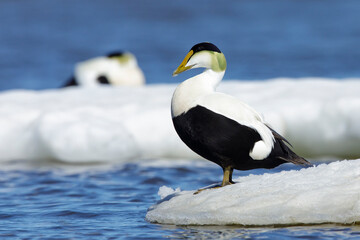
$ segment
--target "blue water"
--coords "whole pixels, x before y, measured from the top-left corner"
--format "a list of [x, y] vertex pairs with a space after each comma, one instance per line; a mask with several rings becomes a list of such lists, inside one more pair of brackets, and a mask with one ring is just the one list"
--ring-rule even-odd
[[[302, 77], [313, 76], [337, 78], [360, 77], [360, 2], [356, 0], [338, 1], [332, 0], [326, 1], [308, 0], [296, 1], [274, 0], [185, 1], [175, 0], [106, 1], [34, 0], [2, 0], [0, 6], [0, 90], [19, 88], [28, 89], [40, 89], [55, 88], [63, 84], [71, 75], [74, 63], [115, 50], [128, 50], [136, 55], [149, 84], [178, 82], [193, 74], [188, 72], [176, 78], [171, 78], [171, 73], [179, 64], [191, 46], [198, 42], [207, 41], [215, 43], [226, 55], [228, 62], [227, 79], [259, 80], [277, 77]], [[151, 167], [136, 163], [121, 165], [64, 165], [59, 163], [41, 162], [30, 164], [25, 160], [0, 164], [0, 239], [9, 239], [220, 239], [240, 238], [259, 239], [360, 239], [360, 227], [329, 224], [310, 226], [275, 226], [246, 228], [242, 226], [171, 226], [150, 224], [144, 220], [147, 209], [158, 200], [157, 191], [163, 185], [184, 189], [196, 189], [219, 181], [222, 173], [218, 167], [210, 164], [195, 168], [188, 164], [165, 167]], [[255, 170], [236, 174], [246, 175], [251, 173], [260, 174], [266, 170]], [[290, 164], [267, 172], [294, 168]]]
[[[130, 163], [123, 165], [108, 166], [100, 165], [62, 165], [58, 163], [46, 163], [42, 162], [31, 164], [21, 168], [18, 162], [5, 164], [8, 170], [0, 172], [0, 239], [166, 239], [228, 239], [232, 238], [269, 239], [290, 239], [294, 238], [313, 239], [360, 239], [360, 226], [344, 226], [331, 224], [310, 226], [296, 226], [282, 227], [278, 226], [256, 227], [230, 226], [182, 226], [158, 225], [149, 223], [144, 220], [147, 208], [159, 200], [157, 193], [159, 187], [165, 185], [175, 188], [180, 187], [186, 190], [195, 189], [219, 181], [221, 177], [221, 169], [210, 163], [193, 168], [191, 162], [183, 164], [176, 164], [172, 167], [148, 166], [138, 163]], [[261, 174], [269, 170], [257, 170], [248, 172], [235, 172], [236, 176], [250, 174]], [[289, 164], [270, 171], [275, 172], [296, 168]]]
[[178, 66], [189, 49], [196, 43], [204, 41], [214, 42], [225, 54], [229, 63], [225, 79], [265, 79], [277, 77], [302, 77], [315, 76], [336, 78], [353, 77], [360, 77], [360, 44], [360, 2], [356, 0], [330, 0], [326, 1], [312, 0], [293, 1], [283, 0], [237, 0], [221, 1], [209, 0], [185, 2], [181, 0], [135, 0], [76, 1], [64, 0], [37, 0], [33, 1], [21, 0], [2, 0], [0, 6], [0, 90], [15, 88], [42, 89], [59, 87], [70, 77], [75, 63], [95, 56], [102, 55], [117, 49], [131, 51], [136, 55], [149, 83], [179, 82], [192, 74], [188, 72], [176, 78], [171, 78], [171, 73]]

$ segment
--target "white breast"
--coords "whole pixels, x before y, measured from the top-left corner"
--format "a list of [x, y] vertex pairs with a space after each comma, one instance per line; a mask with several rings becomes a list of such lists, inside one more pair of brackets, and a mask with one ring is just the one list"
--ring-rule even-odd
[[188, 79], [180, 84], [176, 89], [173, 95], [171, 104], [171, 108], [172, 118], [182, 114], [186, 112], [193, 107], [197, 105], [197, 100], [201, 97], [213, 93], [215, 89], [218, 84], [222, 79], [224, 72], [215, 72], [210, 69], [207, 69], [202, 73], [193, 77]]

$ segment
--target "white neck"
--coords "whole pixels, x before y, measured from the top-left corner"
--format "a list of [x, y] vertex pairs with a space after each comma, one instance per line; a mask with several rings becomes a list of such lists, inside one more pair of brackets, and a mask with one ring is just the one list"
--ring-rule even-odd
[[214, 92], [217, 86], [223, 78], [225, 71], [220, 72], [216, 72], [210, 69], [206, 69], [204, 72], [193, 77], [188, 79], [180, 84], [176, 89], [173, 95], [172, 100], [171, 107], [172, 117], [175, 117], [183, 113], [187, 112], [190, 108], [194, 107], [198, 98], [207, 94]]

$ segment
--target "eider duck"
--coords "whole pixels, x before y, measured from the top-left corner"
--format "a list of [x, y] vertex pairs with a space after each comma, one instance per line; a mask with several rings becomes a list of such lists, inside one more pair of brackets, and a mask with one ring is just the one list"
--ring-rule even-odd
[[223, 170], [223, 178], [221, 187], [234, 183], [232, 179], [233, 170], [248, 170], [258, 168], [273, 168], [281, 164], [289, 162], [299, 165], [311, 165], [307, 160], [295, 154], [287, 144], [291, 146], [289, 142], [266, 124], [258, 113], [249, 106], [232, 96], [214, 91], [223, 77], [227, 66], [225, 56], [214, 44], [203, 42], [193, 46], [188, 53], [178, 68], [174, 71], [173, 76], [193, 68], [206, 68], [203, 72], [182, 82], [176, 89], [172, 97], [171, 110], [173, 124], [178, 135], [187, 146], [202, 157], [219, 165]]
[[98, 57], [87, 60], [79, 63], [75, 65], [74, 76], [62, 87], [75, 86], [77, 85], [85, 87], [92, 87], [97, 86], [103, 84], [109, 84], [115, 86], [139, 86], [145, 84], [145, 79], [144, 75], [142, 71], [139, 67], [136, 59], [134, 55], [130, 53], [126, 52], [114, 52], [104, 56]]

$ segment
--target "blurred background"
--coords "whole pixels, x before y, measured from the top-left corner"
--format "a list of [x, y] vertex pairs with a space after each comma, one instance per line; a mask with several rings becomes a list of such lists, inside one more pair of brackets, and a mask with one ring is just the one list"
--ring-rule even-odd
[[17, 88], [30, 89], [42, 89], [59, 87], [72, 75], [74, 64], [96, 56], [104, 55], [115, 50], [129, 51], [135, 54], [146, 77], [147, 83], [174, 83], [194, 74], [184, 72], [184, 77], [172, 79], [171, 74], [191, 47], [198, 42], [206, 41], [213, 42], [224, 52], [228, 62], [228, 69], [224, 79], [260, 80], [278, 77], [298, 77], [315, 76], [333, 78], [360, 77], [360, 47], [360, 29], [358, 24], [360, 20], [360, 2], [355, 0], [339, 1], [335, 0], [323, 1], [311, 0], [295, 1], [277, 0], [241, 1], [237, 0], [221, 1], [196, 1], [186, 2], [178, 0], [169, 1], [163, 0], [149, 1], [145, 0], [129, 1], [106, 0], [102, 1], [38, 0], [34, 1], [18, 0], [2, 0], [0, 6], [0, 90]]

